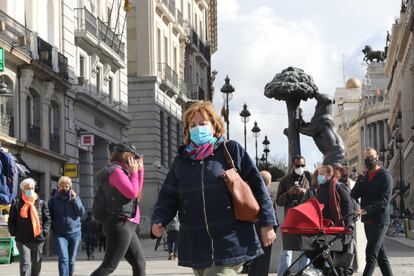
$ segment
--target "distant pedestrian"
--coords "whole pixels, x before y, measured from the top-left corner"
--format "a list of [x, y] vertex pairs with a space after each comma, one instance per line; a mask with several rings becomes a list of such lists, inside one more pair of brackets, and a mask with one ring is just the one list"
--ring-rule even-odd
[[95, 276], [105, 276], [113, 273], [121, 261], [124, 257], [132, 267], [133, 276], [145, 276], [145, 261], [143, 249], [139, 239], [136, 233], [137, 226], [140, 222], [140, 215], [138, 203], [143, 186], [144, 172], [144, 161], [142, 156], [138, 155], [134, 146], [127, 144], [121, 143], [114, 146], [114, 151], [111, 155], [109, 164], [97, 173], [98, 184], [102, 185], [102, 189], [105, 196], [105, 204], [107, 208], [107, 215], [103, 223], [103, 231], [106, 237], [106, 249], [103, 261], [99, 267], [90, 275]]
[[389, 276], [393, 275], [390, 263], [388, 259], [383, 240], [388, 228], [390, 221], [390, 203], [393, 185], [391, 174], [379, 165], [379, 160], [377, 151], [373, 148], [368, 147], [364, 152], [364, 166], [361, 170], [351, 194], [354, 199], [361, 199], [361, 208], [356, 211], [356, 215], [361, 215], [364, 226], [367, 239], [366, 254], [366, 263], [363, 276], [372, 276], [377, 262], [383, 275]]
[[97, 242], [98, 236], [98, 227], [97, 222], [93, 219], [91, 210], [87, 212], [87, 217], [82, 223], [82, 235], [86, 246], [87, 256], [88, 260], [93, 259], [95, 258], [94, 251]]
[[[284, 207], [284, 215], [286, 215], [288, 210], [289, 209], [296, 206], [301, 203], [303, 197], [307, 192], [309, 190], [311, 181], [311, 177], [310, 173], [306, 170], [306, 166], [305, 157], [298, 155], [292, 157], [292, 172], [281, 179], [278, 188], [276, 197], [276, 201], [277, 205]], [[283, 275], [287, 269], [291, 264], [292, 260], [292, 250], [283, 250], [280, 256], [279, 266], [278, 271], [278, 275]], [[302, 256], [298, 262], [299, 270], [307, 266], [309, 259], [304, 256]]]
[[179, 229], [180, 223], [179, 225], [178, 215], [176, 215], [171, 222], [167, 225], [166, 230], [167, 228], [167, 233], [168, 253], [169, 253], [168, 260], [174, 260], [177, 258], [178, 248], [178, 239]]
[[58, 190], [55, 196], [50, 199], [48, 203], [51, 215], [53, 236], [59, 258], [58, 264], [59, 276], [73, 276], [78, 248], [81, 241], [81, 218], [86, 212], [79, 196], [72, 188], [72, 179], [66, 176], [61, 176], [58, 181]]
[[99, 222], [98, 223], [98, 246], [99, 252], [105, 251], [106, 245], [106, 239], [103, 230], [103, 224]]
[[[265, 247], [262, 243], [262, 248], [265, 254], [256, 258], [250, 262], [248, 269], [248, 276], [266, 276], [268, 275], [271, 257], [272, 245]], [[262, 177], [267, 188], [269, 189], [272, 181], [272, 175], [267, 171], [264, 170], [260, 172]], [[274, 194], [269, 190], [270, 198], [271, 196], [272, 203], [276, 218], [277, 220], [276, 211], [276, 198]], [[256, 229], [260, 229], [260, 225], [256, 223]], [[273, 228], [276, 232], [278, 225]], [[256, 232], [260, 235], [260, 231]]]
[[[211, 102], [200, 101], [191, 105], [184, 115], [184, 145], [180, 147], [179, 152], [171, 166], [154, 207], [152, 217], [152, 234], [157, 237], [161, 237], [165, 227], [174, 217], [178, 210], [180, 222], [178, 254], [178, 264], [182, 266], [191, 267], [195, 275], [205, 276], [210, 275], [235, 275], [243, 263], [255, 258], [263, 253], [260, 242], [256, 234], [253, 222], [240, 221], [235, 218], [231, 196], [223, 178], [223, 170], [230, 169], [225, 157], [224, 146], [224, 125]], [[252, 190], [260, 207], [259, 221], [262, 243], [268, 247], [276, 237], [273, 227], [277, 224], [268, 191], [254, 163], [242, 146], [235, 141], [227, 141], [226, 146], [241, 177], [249, 183]]]
[[49, 232], [51, 222], [47, 203], [39, 198], [35, 191], [36, 182], [31, 178], [23, 180], [20, 184], [21, 198], [15, 200], [12, 205], [9, 213], [8, 228], [11, 235], [16, 237], [15, 238], [20, 255], [19, 261], [20, 263], [20, 276], [40, 276], [43, 248], [45, 239]]

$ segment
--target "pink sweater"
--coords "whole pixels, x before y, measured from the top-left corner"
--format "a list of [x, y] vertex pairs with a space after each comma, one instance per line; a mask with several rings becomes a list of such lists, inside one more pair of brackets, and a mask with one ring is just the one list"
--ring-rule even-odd
[[[144, 171], [143, 169], [136, 172], [130, 173], [129, 178], [120, 168], [116, 168], [109, 177], [109, 183], [114, 187], [119, 190], [122, 195], [129, 199], [135, 199], [141, 192], [143, 187]], [[136, 214], [134, 218], [130, 218], [129, 220], [134, 223], [139, 224], [140, 220], [140, 213], [138, 205], [137, 207]], [[123, 164], [117, 163], [120, 165], [125, 168], [127, 168]]]

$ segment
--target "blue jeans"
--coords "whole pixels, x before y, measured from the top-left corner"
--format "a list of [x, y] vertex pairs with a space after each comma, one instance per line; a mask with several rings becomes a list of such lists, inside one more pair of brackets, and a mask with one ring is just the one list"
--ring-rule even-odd
[[58, 266], [59, 270], [59, 276], [72, 276], [74, 272], [76, 258], [78, 247], [80, 243], [81, 239], [81, 231], [77, 232], [73, 233], [62, 236], [54, 235], [54, 238], [58, 253], [59, 257], [59, 262]]
[[[279, 267], [277, 275], [279, 276], [283, 276], [285, 272], [291, 264], [292, 262], [292, 251], [287, 250], [283, 250], [280, 258]], [[309, 260], [307, 257], [303, 256], [299, 259], [298, 264], [298, 266], [299, 270], [300, 270], [306, 266], [309, 262]], [[298, 252], [301, 254], [304, 252]]]

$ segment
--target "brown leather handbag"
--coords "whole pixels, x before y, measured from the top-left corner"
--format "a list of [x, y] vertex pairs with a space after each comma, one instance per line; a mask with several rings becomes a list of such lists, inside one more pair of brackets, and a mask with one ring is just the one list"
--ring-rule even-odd
[[226, 145], [227, 141], [224, 141], [223, 145], [224, 149], [224, 156], [229, 167], [230, 168], [223, 173], [223, 177], [227, 187], [230, 192], [232, 196], [232, 200], [234, 209], [234, 217], [238, 220], [249, 222], [255, 222], [258, 220], [260, 208], [258, 202], [254, 196], [249, 184], [242, 179], [237, 171], [232, 158], [230, 154]]

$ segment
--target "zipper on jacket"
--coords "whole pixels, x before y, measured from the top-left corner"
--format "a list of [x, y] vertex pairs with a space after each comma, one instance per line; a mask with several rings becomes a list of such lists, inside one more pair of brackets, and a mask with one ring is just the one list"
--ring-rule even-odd
[[214, 245], [213, 240], [210, 233], [208, 225], [206, 207], [205, 195], [204, 184], [204, 160], [201, 160], [200, 163], [202, 165], [201, 172], [201, 179], [202, 189], [203, 207], [204, 214], [206, 229], [207, 233], [211, 241], [212, 255], [212, 261], [214, 261]]

